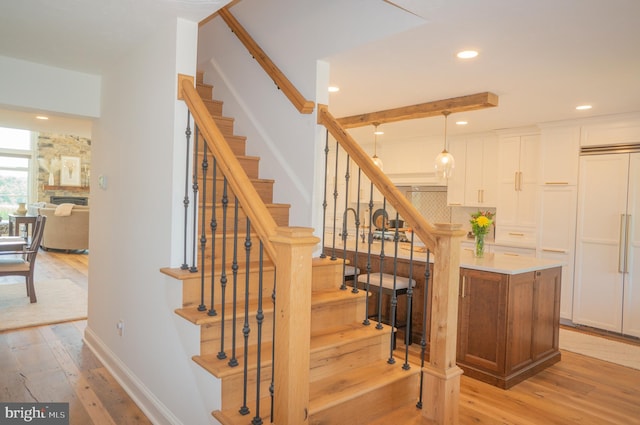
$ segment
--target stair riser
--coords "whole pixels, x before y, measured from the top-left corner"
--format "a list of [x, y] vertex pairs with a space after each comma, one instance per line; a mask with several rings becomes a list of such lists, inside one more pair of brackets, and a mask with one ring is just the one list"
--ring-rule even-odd
[[331, 289], [336, 289], [341, 286], [342, 272], [342, 262], [334, 262], [333, 264], [316, 267], [313, 267], [312, 287], [314, 291], [317, 291]]
[[[263, 202], [270, 205], [273, 201], [273, 181], [267, 180], [254, 180], [253, 185]], [[207, 202], [211, 202], [213, 195], [213, 189], [212, 172], [209, 171], [206, 183], [206, 188]], [[224, 179], [216, 179], [216, 198], [220, 201], [222, 197], [224, 189]], [[235, 199], [235, 195], [227, 182], [227, 197], [232, 203]], [[199, 200], [201, 201], [205, 192], [205, 188], [203, 183], [200, 183], [199, 188]]]
[[[259, 158], [255, 157], [247, 156], [238, 156], [237, 158], [241, 166], [247, 175], [251, 179], [259, 179]], [[196, 161], [198, 169], [199, 181], [201, 178], [202, 157], [200, 154]], [[213, 172], [212, 169], [214, 161], [212, 155], [208, 153], [209, 172], [211, 176]], [[219, 171], [218, 173], [218, 177], [223, 177]], [[202, 184], [200, 180], [199, 182], [200, 186]]]
[[[239, 408], [243, 405], [243, 395], [244, 376], [241, 372], [231, 376], [223, 378], [221, 383], [222, 401], [222, 409], [232, 408], [230, 409]], [[270, 364], [261, 368], [260, 375], [260, 393], [261, 397], [265, 397], [269, 395], [269, 390], [271, 383], [272, 369]], [[248, 372], [247, 381], [247, 394], [248, 400], [252, 405], [255, 404], [256, 394], [257, 373], [254, 369]], [[261, 414], [270, 411], [270, 405], [261, 406]], [[251, 417], [256, 413], [253, 411]]]
[[[231, 275], [231, 264], [233, 260], [233, 238], [231, 234], [225, 241], [222, 237], [220, 230], [216, 235], [215, 244], [216, 274], [220, 274], [222, 265], [218, 262], [222, 260], [223, 251], [222, 247], [226, 245], [227, 276]], [[246, 254], [246, 250], [244, 246], [245, 240], [245, 234], [241, 232], [238, 236], [237, 247], [237, 256], [238, 262], [245, 263]], [[207, 244], [205, 250], [205, 268], [208, 273], [211, 267], [212, 252], [211, 245], [212, 238], [211, 234], [207, 231]], [[256, 234], [251, 234], [251, 241], [252, 245], [250, 253], [250, 260], [253, 262], [259, 260], [259, 240]], [[198, 241], [197, 248], [197, 255], [200, 263], [203, 263], [200, 259], [200, 245]]]
[[364, 320], [365, 312], [365, 308], [364, 299], [360, 297], [353, 297], [352, 299], [341, 302], [331, 303], [314, 306], [312, 315], [311, 326], [311, 332], [320, 332], [327, 329], [331, 329], [337, 326], [349, 324], [356, 322], [360, 323]]
[[223, 103], [219, 101], [211, 100], [208, 99], [203, 97], [203, 100], [207, 109], [212, 116], [216, 116], [218, 117], [223, 115]]
[[419, 375], [411, 373], [405, 378], [358, 396], [348, 401], [319, 412], [312, 413], [309, 419], [309, 425], [333, 425], [338, 424], [361, 425], [367, 425], [377, 418], [404, 405], [410, 400], [417, 400], [418, 394]]
[[[384, 341], [383, 335], [355, 341], [340, 346], [312, 352], [310, 360], [310, 382], [317, 380], [333, 374], [339, 374], [359, 365], [366, 364], [376, 361], [383, 363], [388, 355], [388, 350], [384, 349]], [[235, 374], [222, 378], [222, 409], [232, 408], [241, 405], [243, 400], [243, 392], [244, 378], [241, 368]], [[261, 373], [261, 395], [267, 395], [271, 381], [271, 370], [270, 366], [263, 366]], [[247, 392], [250, 396], [255, 397], [256, 389], [256, 372], [249, 372]]]
[[380, 331], [379, 335], [365, 339], [350, 341], [338, 346], [328, 348], [324, 350], [312, 353], [310, 367], [310, 383], [325, 378], [332, 375], [337, 375], [347, 371], [356, 366], [370, 363], [376, 361], [384, 362], [389, 356], [389, 333]]
[[[354, 298], [341, 302], [314, 304], [311, 309], [311, 323], [317, 330], [332, 329], [342, 324], [353, 323], [353, 318], [349, 320], [345, 318], [352, 316], [354, 311], [360, 311], [358, 299]], [[201, 326], [200, 355], [217, 353], [220, 349], [221, 328], [219, 323], [210, 323]], [[272, 337], [271, 332], [272, 307], [271, 298], [264, 298], [263, 305], [265, 319], [263, 325], [263, 341], [271, 341]], [[244, 305], [242, 301], [238, 305], [238, 313], [239, 321], [236, 330], [238, 337], [242, 337], [242, 327], [244, 323]], [[227, 327], [225, 331], [225, 345], [230, 347], [231, 335], [230, 320], [232, 312], [227, 305]], [[361, 347], [356, 343], [344, 352], [334, 351], [332, 355], [345, 355], [351, 351], [356, 352], [353, 356], [360, 356], [356, 351], [363, 348], [370, 350], [369, 343]], [[256, 313], [254, 309], [249, 312], [250, 325], [251, 329], [258, 329], [255, 320]], [[319, 368], [321, 363], [328, 363], [327, 359], [323, 359], [322, 355], [331, 357], [332, 353], [317, 354]], [[237, 340], [238, 347], [244, 347], [243, 341]], [[327, 317], [327, 312], [333, 312], [335, 318]], [[372, 359], [379, 359], [380, 353], [375, 353]], [[220, 308], [216, 307], [219, 316], [223, 313]], [[256, 338], [255, 332], [251, 331], [255, 334], [250, 334], [250, 338]], [[340, 322], [341, 317], [349, 321]], [[323, 373], [320, 368], [318, 373]], [[353, 365], [353, 361], [348, 363]], [[256, 340], [250, 339], [250, 342]]]
[[[207, 324], [201, 326], [201, 332], [200, 355], [215, 354], [219, 353], [221, 349], [221, 325], [217, 323], [215, 324]], [[262, 327], [262, 334], [261, 338], [263, 342], [268, 342], [272, 341], [273, 331], [273, 315], [271, 299], [264, 299], [264, 308], [270, 309], [263, 311], [264, 317]], [[232, 355], [233, 323], [232, 311], [229, 310], [225, 312], [226, 321], [224, 334], [224, 349], [229, 359]], [[236, 331], [236, 355], [240, 355], [244, 347], [244, 337], [243, 333], [244, 321], [244, 311], [236, 319], [235, 327]], [[256, 311], [250, 311], [249, 316], [249, 345], [256, 345], [258, 336], [258, 325], [256, 319]], [[223, 313], [218, 308], [218, 316]], [[269, 352], [268, 356], [270, 359], [271, 355]], [[250, 359], [250, 361], [255, 361], [255, 359]]]
[[200, 97], [204, 99], [212, 99], [212, 95], [213, 87], [210, 85], [201, 84], [201, 83], [196, 85], [196, 90]]
[[[200, 278], [194, 277], [195, 278], [183, 281], [183, 307], [197, 307], [201, 301], [201, 282]], [[271, 298], [273, 289], [274, 275], [274, 270], [264, 270], [263, 275], [263, 302], [267, 302], [271, 303]], [[238, 300], [243, 300], [246, 292], [246, 276], [244, 265], [239, 265], [239, 269], [236, 277], [237, 283], [236, 291]], [[259, 285], [259, 278], [257, 272], [250, 272], [249, 287], [250, 298], [255, 299], [257, 296]], [[214, 275], [214, 302], [217, 304], [222, 301], [222, 292], [221, 275], [218, 273]], [[230, 267], [226, 277], [227, 283], [225, 291], [226, 302], [230, 302], [233, 295], [234, 276]], [[211, 287], [211, 277], [205, 277], [204, 290], [204, 301], [206, 306], [210, 307]]]
[[[246, 138], [242, 136], [230, 136], [226, 135], [225, 138], [227, 142], [233, 153], [237, 156], [246, 156]], [[200, 142], [198, 145], [198, 149], [200, 161], [197, 161], [200, 163], [201, 161], [204, 143]], [[213, 162], [210, 156], [209, 160], [211, 165], [212, 161]]]
[[[223, 221], [225, 212], [222, 204], [218, 203], [215, 208], [216, 220], [216, 229], [217, 235], [216, 239], [221, 238], [222, 232], [233, 233], [234, 229], [234, 223], [236, 219], [234, 205], [230, 203], [226, 209], [226, 221]], [[289, 206], [282, 204], [270, 204], [266, 206], [268, 210], [278, 226], [286, 226], [289, 218]], [[239, 207], [237, 219], [238, 221], [238, 232], [243, 233], [246, 231], [246, 215], [241, 207]], [[205, 215], [204, 219], [206, 224], [205, 229], [207, 233], [207, 239], [210, 239], [210, 230], [211, 212], [212, 208], [209, 203], [205, 208]], [[198, 234], [202, 227], [198, 226]], [[226, 222], [226, 228], [222, 227]]]

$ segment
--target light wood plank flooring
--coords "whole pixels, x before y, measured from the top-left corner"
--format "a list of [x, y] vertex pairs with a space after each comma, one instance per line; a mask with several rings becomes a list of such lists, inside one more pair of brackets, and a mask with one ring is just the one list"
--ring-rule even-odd
[[[461, 384], [460, 424], [492, 425], [497, 424], [537, 425], [558, 424], [627, 425], [640, 424], [640, 371], [564, 351], [561, 361], [534, 377], [506, 391], [463, 376]], [[83, 425], [94, 424], [146, 424], [150, 422], [82, 342], [82, 334], [87, 322], [81, 321], [0, 333], [0, 401], [56, 400], [70, 402], [71, 424]], [[39, 253], [37, 273], [41, 278], [69, 278], [79, 285], [87, 287], [88, 254]], [[400, 410], [379, 420], [375, 424], [418, 424], [415, 408], [410, 405], [404, 410]]]
[[[70, 425], [95, 425], [152, 424], [81, 340], [87, 321], [78, 321], [49, 326], [35, 327], [0, 333], [0, 402], [69, 402]], [[85, 253], [65, 253], [40, 250], [36, 265], [36, 279], [49, 279], [66, 278], [87, 289], [87, 280], [89, 255]], [[16, 277], [4, 277], [1, 281], [16, 281]]]

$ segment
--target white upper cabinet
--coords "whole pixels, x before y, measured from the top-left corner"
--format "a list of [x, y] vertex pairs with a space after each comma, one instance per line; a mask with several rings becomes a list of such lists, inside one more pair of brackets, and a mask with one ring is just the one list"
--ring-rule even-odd
[[504, 137], [499, 140], [499, 193], [497, 207], [497, 223], [509, 226], [520, 226], [535, 227], [537, 223], [536, 208], [536, 202], [539, 162], [539, 135], [535, 134], [528, 135]]
[[454, 176], [448, 181], [448, 204], [452, 206], [495, 207], [497, 202], [497, 185], [498, 141], [494, 135], [469, 137], [465, 139], [451, 140], [450, 145], [450, 151], [456, 162]]
[[542, 174], [541, 183], [545, 185], [576, 185], [578, 177], [579, 153], [580, 127], [572, 127], [542, 128], [542, 135], [541, 152]]
[[465, 204], [468, 206], [487, 207], [495, 207], [497, 203], [498, 149], [498, 142], [496, 137], [484, 137], [480, 138], [467, 140], [466, 163], [465, 194]]

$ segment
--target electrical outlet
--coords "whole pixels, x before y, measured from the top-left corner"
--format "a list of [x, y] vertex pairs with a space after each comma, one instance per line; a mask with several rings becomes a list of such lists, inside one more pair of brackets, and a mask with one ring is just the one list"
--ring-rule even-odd
[[124, 332], [124, 322], [123, 320], [119, 320], [116, 325], [117, 331], [119, 336], [123, 336]]

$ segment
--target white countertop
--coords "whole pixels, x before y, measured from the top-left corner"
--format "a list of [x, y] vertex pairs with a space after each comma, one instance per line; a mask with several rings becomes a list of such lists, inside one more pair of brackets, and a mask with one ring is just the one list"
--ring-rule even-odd
[[[465, 249], [461, 249], [460, 260], [460, 267], [463, 268], [497, 273], [513, 275], [562, 266], [562, 261], [551, 260], [521, 255], [514, 255], [502, 253], [485, 253], [484, 258], [476, 258], [470, 250]], [[398, 250], [398, 258], [410, 259], [409, 243], [399, 243]], [[390, 241], [386, 241], [384, 245], [385, 258], [389, 259], [394, 255], [395, 249], [394, 243]], [[426, 254], [422, 252], [417, 252], [418, 247], [414, 247], [414, 253], [413, 257], [414, 261], [424, 262], [426, 258]], [[376, 256], [380, 254], [381, 245], [380, 241], [375, 241], [371, 247], [371, 254]], [[368, 251], [368, 245], [360, 241], [358, 244], [358, 251], [359, 255], [367, 255]], [[347, 240], [346, 250], [355, 251], [355, 240]], [[343, 250], [343, 242], [340, 240], [336, 242], [336, 249]], [[430, 255], [430, 262], [434, 263], [434, 256]]]

